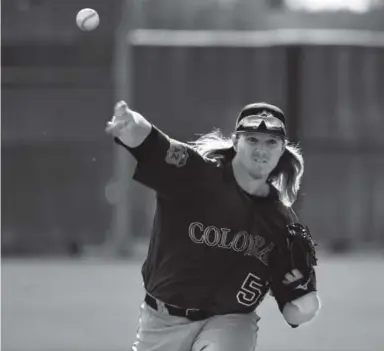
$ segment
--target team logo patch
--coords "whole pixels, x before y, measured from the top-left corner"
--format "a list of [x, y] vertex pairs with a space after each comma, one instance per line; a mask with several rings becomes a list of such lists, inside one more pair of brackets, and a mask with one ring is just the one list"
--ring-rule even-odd
[[188, 152], [188, 148], [184, 145], [175, 141], [171, 140], [169, 149], [168, 150], [165, 159], [166, 163], [173, 165], [177, 167], [181, 167], [185, 166], [186, 163], [189, 156]]
[[274, 114], [265, 110], [260, 114], [260, 116], [265, 118], [269, 118], [273, 117], [271, 118], [276, 118], [276, 116], [272, 115]]

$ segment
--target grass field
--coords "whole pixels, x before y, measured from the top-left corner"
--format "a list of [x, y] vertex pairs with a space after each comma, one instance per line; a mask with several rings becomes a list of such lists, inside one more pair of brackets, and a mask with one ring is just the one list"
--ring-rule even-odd
[[[139, 308], [143, 295], [140, 272], [142, 258], [129, 261], [106, 261], [84, 260], [77, 261], [45, 260], [2, 260], [2, 351], [78, 351], [118, 351], [129, 350], [136, 331]], [[319, 259], [318, 278], [323, 308], [316, 320], [309, 324], [292, 330], [283, 320], [271, 296], [266, 299], [258, 312], [261, 317], [257, 351], [384, 351], [384, 257], [370, 257], [361, 255], [357, 257], [324, 257]]]

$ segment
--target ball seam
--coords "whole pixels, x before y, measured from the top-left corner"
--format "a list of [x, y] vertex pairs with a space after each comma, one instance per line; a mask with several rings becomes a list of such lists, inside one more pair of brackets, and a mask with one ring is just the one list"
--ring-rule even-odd
[[86, 22], [90, 19], [95, 16], [97, 16], [97, 14], [93, 12], [93, 13], [90, 14], [85, 17], [84, 18], [81, 22], [81, 25], [80, 26], [83, 31], [86, 31], [87, 30], [84, 25], [85, 25]]

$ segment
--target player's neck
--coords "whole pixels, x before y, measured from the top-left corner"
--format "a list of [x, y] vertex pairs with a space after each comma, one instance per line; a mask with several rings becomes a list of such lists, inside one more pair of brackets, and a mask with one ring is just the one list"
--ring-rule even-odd
[[256, 179], [253, 177], [234, 160], [233, 159], [232, 165], [234, 177], [236, 181], [240, 188], [249, 194], [256, 196], [264, 197], [268, 195], [270, 191], [269, 183], [268, 185], [267, 181], [267, 177], [263, 178]]

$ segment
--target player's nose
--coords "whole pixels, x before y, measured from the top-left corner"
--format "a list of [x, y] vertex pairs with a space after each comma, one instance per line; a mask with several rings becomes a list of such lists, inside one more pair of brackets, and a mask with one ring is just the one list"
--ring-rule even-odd
[[253, 151], [253, 155], [256, 157], [266, 159], [268, 158], [268, 154], [269, 154], [267, 147], [259, 145], [256, 145]]

